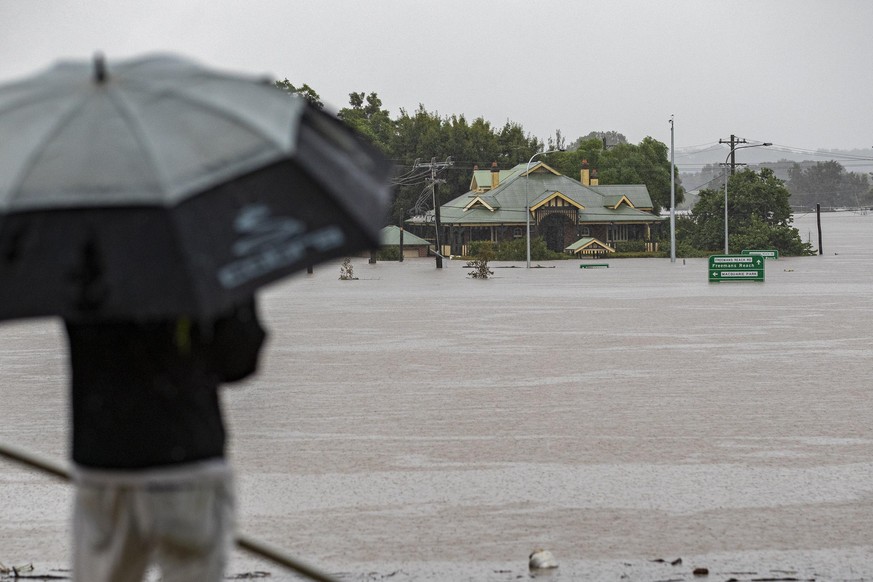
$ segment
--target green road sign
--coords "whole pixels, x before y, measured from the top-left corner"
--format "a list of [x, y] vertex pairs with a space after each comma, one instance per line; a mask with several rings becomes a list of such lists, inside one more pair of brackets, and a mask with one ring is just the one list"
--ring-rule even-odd
[[777, 260], [779, 257], [779, 251], [775, 249], [745, 249], [740, 252], [744, 255], [753, 255], [762, 256], [768, 259], [772, 259]]
[[714, 255], [709, 257], [709, 282], [734, 281], [764, 281], [764, 270], [765, 258], [759, 255]]

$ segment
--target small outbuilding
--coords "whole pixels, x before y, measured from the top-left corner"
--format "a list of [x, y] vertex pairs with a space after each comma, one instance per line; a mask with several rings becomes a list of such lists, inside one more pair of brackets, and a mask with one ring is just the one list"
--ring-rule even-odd
[[593, 237], [583, 237], [564, 249], [567, 253], [571, 254], [598, 257], [608, 253], [616, 252], [614, 248]]
[[431, 245], [428, 241], [418, 236], [395, 225], [390, 225], [383, 228], [380, 234], [381, 248], [396, 248], [400, 251], [402, 235], [402, 250], [404, 258], [426, 257], [430, 254]]

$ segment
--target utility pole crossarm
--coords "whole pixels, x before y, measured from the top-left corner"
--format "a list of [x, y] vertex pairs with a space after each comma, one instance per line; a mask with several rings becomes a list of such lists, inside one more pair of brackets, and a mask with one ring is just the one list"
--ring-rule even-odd
[[740, 139], [735, 136], [732, 133], [729, 140], [719, 139], [720, 144], [730, 144], [730, 174], [733, 175], [735, 174], [735, 169], [736, 165], [735, 158], [735, 150], [737, 149], [737, 145], [747, 143], [747, 139]]

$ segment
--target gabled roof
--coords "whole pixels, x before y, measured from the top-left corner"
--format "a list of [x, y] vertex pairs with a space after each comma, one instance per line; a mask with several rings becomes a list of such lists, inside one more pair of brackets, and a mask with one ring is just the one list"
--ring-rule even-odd
[[653, 205], [649, 192], [644, 184], [638, 185], [605, 185], [591, 186], [590, 188], [605, 196], [623, 196], [627, 197], [633, 207], [638, 209], [652, 211]]
[[493, 196], [485, 194], [478, 194], [480, 195], [471, 196], [472, 199], [464, 209], [467, 210], [479, 204], [480, 204], [490, 211], [493, 211], [500, 207], [499, 201]]
[[632, 208], [634, 208], [634, 206], [629, 199], [625, 195], [621, 194], [616, 194], [614, 195], [608, 195], [603, 197], [605, 207], [613, 209], [617, 209], [623, 203]]
[[[480, 192], [469, 192], [441, 206], [441, 223], [463, 225], [523, 224], [526, 219], [526, 209], [537, 205], [559, 194], [567, 203], [579, 208], [581, 223], [632, 222], [656, 222], [664, 219], [644, 210], [652, 208], [651, 199], [645, 185], [596, 186], [592, 187], [584, 186], [579, 181], [560, 174], [545, 164], [539, 163], [532, 165], [528, 174], [526, 162], [505, 171], [499, 185], [484, 195]], [[605, 196], [619, 196], [615, 202], [620, 202], [622, 197], [627, 197], [627, 203], [613, 204], [612, 209], [604, 204]]]
[[[560, 173], [549, 166], [542, 162], [538, 162], [532, 166], [529, 171], [527, 168], [527, 164], [523, 165], [525, 171], [520, 174], [523, 176], [537, 172], [549, 172], [560, 177]], [[523, 166], [520, 163], [516, 168]]]
[[[390, 225], [383, 228], [380, 232], [380, 246], [399, 246], [400, 242], [400, 228], [395, 225]], [[430, 242], [415, 235], [407, 231], [403, 231], [403, 240], [404, 246], [429, 246]]]
[[542, 206], [546, 205], [551, 201], [557, 198], [563, 200], [568, 204], [575, 207], [580, 210], [585, 209], [581, 204], [558, 191], [547, 191], [542, 194], [535, 200], [531, 202], [530, 209], [532, 212]]
[[584, 237], [565, 248], [565, 251], [570, 251], [575, 254], [587, 252], [598, 251], [615, 252], [615, 249], [593, 237]]

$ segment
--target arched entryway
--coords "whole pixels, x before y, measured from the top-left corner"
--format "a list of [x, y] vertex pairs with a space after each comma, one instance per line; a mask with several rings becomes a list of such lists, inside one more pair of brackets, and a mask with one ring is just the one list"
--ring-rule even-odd
[[538, 228], [539, 232], [543, 237], [548, 248], [553, 251], [559, 252], [563, 252], [566, 247], [576, 240], [576, 226], [572, 220], [567, 216], [562, 214], [550, 214], [542, 219]]

